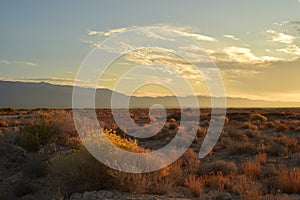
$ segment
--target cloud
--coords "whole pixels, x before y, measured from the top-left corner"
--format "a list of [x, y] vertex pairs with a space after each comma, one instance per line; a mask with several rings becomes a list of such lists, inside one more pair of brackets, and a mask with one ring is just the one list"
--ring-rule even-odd
[[257, 56], [252, 53], [251, 49], [248, 48], [231, 46], [224, 49], [224, 52], [227, 54], [231, 61], [248, 64], [267, 64], [271, 62], [275, 62], [280, 60], [280, 59], [275, 57], [269, 56]]
[[15, 62], [16, 64], [23, 65], [31, 67], [35, 67], [39, 66], [35, 63], [26, 61], [21, 61], [19, 62]]
[[[188, 29], [190, 28], [184, 27], [178, 27], [165, 24], [159, 24], [159, 27], [167, 29], [174, 30], [180, 33], [181, 35], [193, 38], [194, 39], [200, 41], [208, 41], [213, 42], [217, 41], [215, 38], [205, 35], [193, 32]], [[89, 36], [101, 35], [109, 37], [119, 33], [132, 30], [138, 28], [143, 28], [143, 27], [142, 27], [132, 26], [132, 27], [113, 29], [107, 31], [103, 31], [89, 30], [88, 35]], [[152, 29], [148, 27], [144, 27], [144, 28], [145, 29], [141, 29], [141, 32], [145, 34], [147, 37], [155, 39], [159, 39], [170, 40], [170, 38], [165, 36], [160, 35], [150, 30]], [[168, 32], [169, 34], [172, 32]], [[155, 26], [156, 25], [152, 26], [155, 27]]]
[[293, 44], [295, 40], [295, 37], [284, 33], [278, 32], [270, 29], [265, 32], [271, 37], [272, 41], [281, 43], [286, 44]]
[[119, 28], [117, 29], [112, 29], [105, 32], [103, 31], [89, 30], [88, 35], [89, 36], [101, 35], [108, 36], [108, 37], [118, 33], [124, 32], [125, 31], [129, 29], [127, 28]]
[[182, 32], [183, 35], [189, 37], [190, 37], [196, 40], [203, 41], [208, 41], [213, 42], [217, 41], [215, 38], [208, 36], [200, 34], [194, 33]]
[[7, 65], [14, 65], [23, 66], [34, 67], [38, 67], [38, 64], [35, 63], [30, 61], [12, 61], [4, 59], [0, 59], [0, 64]]
[[275, 51], [282, 52], [293, 55], [298, 56], [300, 56], [300, 47], [299, 47], [296, 45], [289, 45], [288, 47], [280, 49], [278, 49]]
[[89, 36], [100, 35], [105, 34], [103, 32], [93, 31], [94, 30], [89, 30], [88, 35]]
[[233, 35], [226, 34], [225, 36], [224, 34], [224, 38], [227, 38], [238, 41], [240, 39], [237, 38]]

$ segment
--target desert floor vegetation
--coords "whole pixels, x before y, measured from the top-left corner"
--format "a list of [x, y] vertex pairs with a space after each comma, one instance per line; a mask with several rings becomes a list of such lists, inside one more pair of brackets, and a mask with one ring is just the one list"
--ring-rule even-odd
[[[227, 114], [224, 127], [220, 138], [212, 151], [203, 159], [198, 159], [198, 152], [207, 133], [210, 119], [210, 110], [201, 110], [201, 118], [195, 139], [189, 149], [175, 162], [167, 167], [157, 171], [148, 173], [127, 173], [112, 169], [101, 163], [92, 156], [84, 146], [75, 128], [71, 110], [58, 110], [39, 109], [27, 111], [9, 110], [14, 113], [16, 117], [5, 117], [8, 110], [2, 110], [0, 124], [0, 176], [0, 199], [39, 199], [45, 194], [53, 199], [74, 199], [76, 195], [83, 197], [85, 193], [93, 191], [110, 191], [116, 195], [155, 195], [172, 198], [183, 197], [193, 199], [221, 199], [226, 197], [234, 199], [300, 199], [300, 138], [299, 134], [300, 124], [300, 110], [294, 109], [285, 109], [283, 116], [282, 110], [270, 109], [230, 109]], [[125, 131], [121, 130], [114, 121], [110, 110], [96, 110], [100, 125], [106, 137], [115, 145], [127, 151], [143, 153], [153, 151], [162, 147], [174, 138], [180, 126], [180, 110], [170, 108], [167, 112], [167, 121], [164, 127], [155, 136], [145, 139], [140, 139], [127, 135]], [[131, 111], [131, 116], [138, 125], [145, 126], [151, 121], [146, 109], [136, 109]], [[103, 142], [98, 138], [93, 138], [99, 143]], [[103, 143], [102, 148], [107, 148]]]

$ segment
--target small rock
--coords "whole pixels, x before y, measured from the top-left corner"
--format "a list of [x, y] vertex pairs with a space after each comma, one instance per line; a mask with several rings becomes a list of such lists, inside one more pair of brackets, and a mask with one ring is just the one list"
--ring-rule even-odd
[[82, 194], [78, 193], [75, 193], [71, 195], [70, 200], [81, 200], [82, 198]]
[[229, 193], [223, 193], [219, 195], [216, 197], [216, 200], [231, 200], [232, 198], [231, 194]]
[[300, 199], [300, 195], [296, 194], [290, 194], [289, 196], [290, 198], [299, 200]]
[[82, 199], [83, 200], [97, 200], [97, 192], [95, 191], [91, 191], [93, 192], [84, 192]]
[[102, 190], [98, 192], [97, 195], [98, 199], [113, 198], [114, 197], [114, 193], [110, 191], [108, 191]]

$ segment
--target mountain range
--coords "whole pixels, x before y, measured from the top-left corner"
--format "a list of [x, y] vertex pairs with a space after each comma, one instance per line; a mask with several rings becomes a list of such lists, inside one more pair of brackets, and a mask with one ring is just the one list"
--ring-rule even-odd
[[[38, 83], [26, 82], [0, 81], [0, 107], [10, 107], [27, 109], [32, 108], [72, 108], [72, 98], [73, 86], [56, 85], [43, 82]], [[157, 97], [137, 97], [135, 96], [131, 97], [115, 92], [118, 102], [115, 107], [122, 108], [124, 102], [130, 101], [130, 108], [148, 108], [154, 104], [160, 104], [167, 108], [179, 108], [178, 99], [184, 101], [185, 103], [184, 107], [193, 107], [191, 96], [178, 98], [173, 96]], [[249, 108], [254, 107], [258, 108], [261, 107], [300, 107], [300, 102], [285, 102], [275, 101], [253, 100], [245, 98], [237, 98], [227, 97], [227, 107], [233, 108], [236, 107], [245, 107]], [[107, 89], [96, 89], [95, 101], [96, 108], [110, 108], [112, 91]], [[206, 96], [197, 96], [200, 107], [210, 107], [211, 98]], [[91, 90], [90, 88], [78, 88], [81, 90], [86, 91]], [[219, 97], [214, 97], [218, 102]]]

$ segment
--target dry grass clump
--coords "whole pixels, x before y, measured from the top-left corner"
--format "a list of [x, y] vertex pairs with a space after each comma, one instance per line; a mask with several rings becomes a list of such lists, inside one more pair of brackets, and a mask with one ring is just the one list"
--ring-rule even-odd
[[300, 168], [287, 169], [284, 167], [283, 166], [278, 177], [278, 183], [280, 188], [282, 192], [287, 193], [300, 193]]
[[231, 187], [231, 178], [235, 176], [235, 175], [232, 174], [228, 176], [224, 176], [221, 172], [213, 175], [207, 175], [203, 176], [203, 178], [205, 186], [217, 188], [218, 192], [224, 192], [225, 190], [226, 189]]
[[257, 138], [261, 135], [259, 131], [257, 130], [248, 129], [247, 131], [246, 129], [244, 133], [247, 135], [248, 138]]
[[20, 135], [16, 139], [17, 143], [28, 151], [32, 151], [37, 149], [41, 145], [51, 143], [55, 143], [59, 145], [63, 146], [67, 145], [69, 139], [73, 137], [77, 137], [77, 132], [76, 132], [72, 117], [70, 112], [65, 111], [61, 110], [56, 111], [43, 112], [39, 112], [37, 118], [33, 121], [25, 125], [20, 131]]
[[248, 122], [245, 122], [242, 127], [242, 128], [256, 130], [259, 128], [257, 126], [252, 124]]
[[256, 160], [262, 165], [266, 164], [267, 160], [267, 154], [262, 152], [258, 153], [256, 156]]
[[201, 195], [203, 192], [204, 183], [204, 179], [196, 176], [197, 175], [189, 175], [185, 180], [185, 186], [190, 190], [193, 195], [193, 196], [197, 197], [201, 196]]
[[257, 121], [266, 122], [268, 120], [267, 117], [264, 116], [260, 114], [254, 114], [250, 116], [250, 121]]
[[297, 138], [293, 138], [284, 136], [281, 140], [282, 144], [288, 148], [288, 151], [292, 152], [296, 152], [299, 151], [298, 140]]
[[199, 170], [200, 166], [200, 160], [198, 156], [192, 149], [188, 149], [181, 157], [179, 160], [181, 163], [181, 168], [184, 170], [185, 174], [191, 174], [195, 173]]
[[199, 170], [199, 174], [203, 175], [208, 174], [215, 174], [222, 173], [223, 175], [236, 174], [238, 171], [236, 164], [233, 161], [227, 162], [223, 160], [218, 160], [211, 163], [202, 163], [202, 164]]
[[289, 127], [286, 125], [282, 123], [278, 124], [277, 124], [275, 128], [276, 131], [278, 132], [282, 132], [283, 133], [289, 131]]
[[245, 143], [238, 143], [234, 144], [228, 148], [230, 156], [231, 155], [256, 155], [256, 154], [258, 151], [255, 145], [251, 143], [247, 142]]
[[229, 131], [228, 130], [228, 135], [232, 140], [240, 142], [248, 142], [249, 139], [246, 134], [242, 131], [237, 130], [233, 129]]
[[244, 175], [238, 175], [240, 176], [233, 177], [231, 180], [231, 186], [230, 190], [239, 194], [240, 198], [240, 199], [251, 200], [257, 200], [262, 198], [260, 196], [262, 192], [262, 186], [251, 178]]
[[256, 161], [247, 161], [242, 163], [242, 165], [241, 172], [247, 176], [251, 178], [252, 178], [256, 179], [260, 177], [261, 171], [261, 166], [259, 162], [255, 160]]
[[271, 129], [275, 128], [275, 126], [274, 122], [267, 122], [265, 125], [265, 129]]

